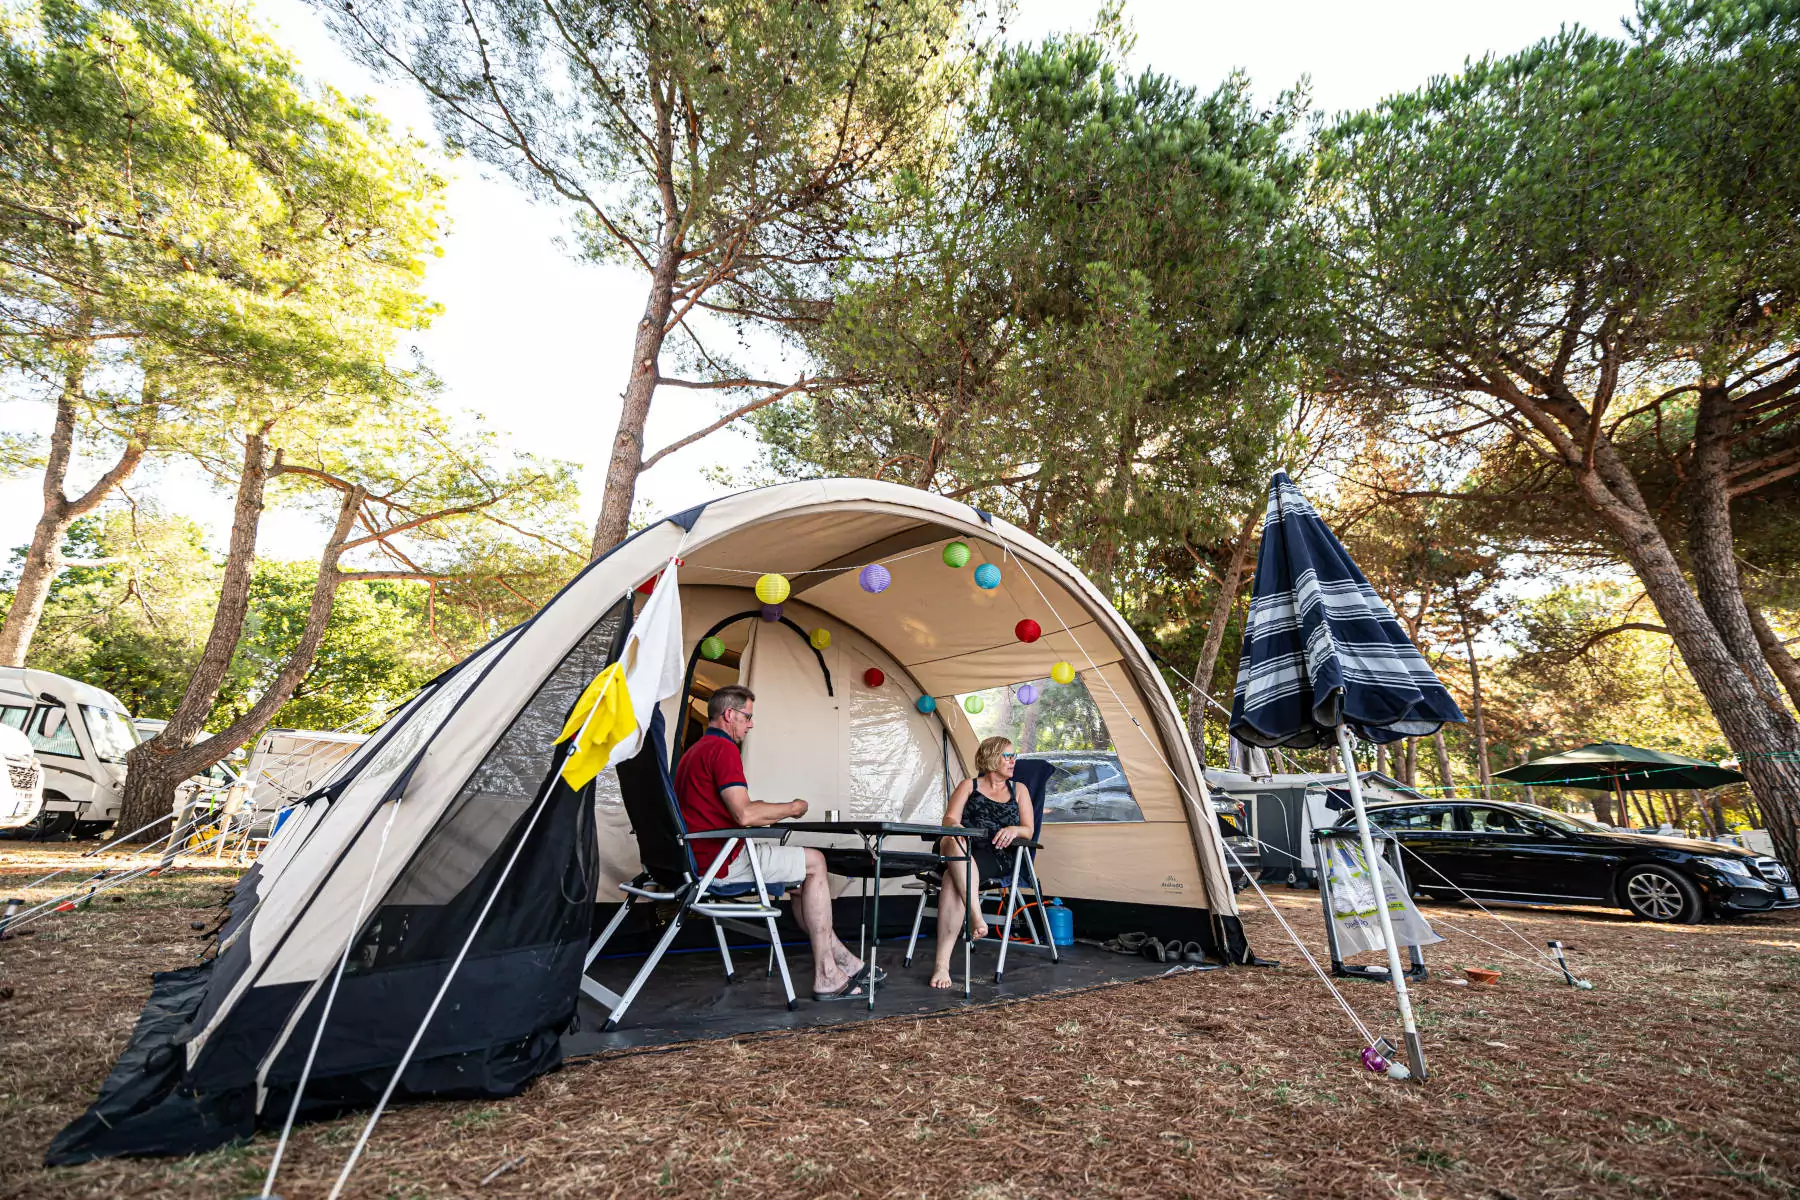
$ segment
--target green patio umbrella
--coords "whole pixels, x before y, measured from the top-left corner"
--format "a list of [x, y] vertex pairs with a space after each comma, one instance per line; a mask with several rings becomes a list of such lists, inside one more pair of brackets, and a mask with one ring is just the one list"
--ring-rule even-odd
[[1494, 774], [1494, 778], [1522, 784], [1565, 786], [1615, 792], [1625, 827], [1631, 826], [1623, 795], [1626, 790], [1708, 789], [1746, 780], [1744, 775], [1710, 761], [1617, 743], [1595, 743], [1564, 753], [1537, 759]]

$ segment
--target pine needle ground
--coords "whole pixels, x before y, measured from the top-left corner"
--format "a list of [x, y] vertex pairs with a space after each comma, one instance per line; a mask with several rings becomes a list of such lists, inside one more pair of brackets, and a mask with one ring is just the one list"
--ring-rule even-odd
[[[779, 1195], [933, 1198], [1339, 1196], [1459, 1197], [1796, 1196], [1800, 1186], [1800, 913], [1686, 927], [1652, 927], [1600, 909], [1508, 910], [1507, 919], [1534, 944], [1559, 936], [1596, 990], [1580, 993], [1444, 923], [1525, 954], [1514, 938], [1469, 906], [1426, 906], [1450, 940], [1427, 951], [1433, 978], [1415, 991], [1433, 1077], [1424, 1088], [1380, 1079], [1357, 1067], [1355, 1033], [1252, 896], [1244, 917], [1254, 947], [1283, 966], [1182, 975], [923, 1020], [904, 1019], [752, 1040], [715, 1042], [573, 1063], [509, 1102], [411, 1105], [385, 1117], [351, 1187], [355, 1196], [756, 1197]], [[259, 1189], [272, 1137], [183, 1160], [111, 1161], [49, 1172], [38, 1164], [51, 1136], [90, 1101], [133, 1026], [152, 972], [192, 963], [233, 872], [201, 864], [142, 881], [0, 946], [0, 1197], [242, 1197]], [[354, 1116], [297, 1130], [277, 1190], [291, 1199], [325, 1195], [361, 1124]], [[72, 848], [0, 842], [0, 897], [40, 874]], [[1322, 954], [1316, 894], [1277, 890], [1271, 898]], [[1390, 993], [1380, 984], [1341, 984], [1370, 1025], [1392, 1033]], [[1495, 988], [1450, 986], [1465, 965], [1500, 969]]]

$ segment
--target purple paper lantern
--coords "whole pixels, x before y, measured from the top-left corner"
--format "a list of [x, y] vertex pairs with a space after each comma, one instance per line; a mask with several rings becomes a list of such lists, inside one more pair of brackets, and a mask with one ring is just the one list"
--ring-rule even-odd
[[781, 604], [766, 604], [761, 606], [760, 613], [762, 619], [768, 622], [779, 622], [783, 616], [783, 610]]
[[890, 571], [879, 563], [871, 563], [862, 568], [858, 576], [859, 584], [864, 591], [873, 594], [881, 593], [888, 588], [892, 581]]
[[1032, 683], [1026, 683], [1019, 686], [1014, 695], [1020, 704], [1028, 706], [1034, 704], [1038, 698], [1038, 691]]

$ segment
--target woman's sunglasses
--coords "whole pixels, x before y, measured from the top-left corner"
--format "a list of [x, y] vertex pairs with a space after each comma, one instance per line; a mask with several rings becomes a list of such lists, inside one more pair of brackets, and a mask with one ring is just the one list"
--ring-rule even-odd
[[1005, 752], [1000, 756], [1003, 760], [1014, 761], [1018, 756], [1016, 752]]

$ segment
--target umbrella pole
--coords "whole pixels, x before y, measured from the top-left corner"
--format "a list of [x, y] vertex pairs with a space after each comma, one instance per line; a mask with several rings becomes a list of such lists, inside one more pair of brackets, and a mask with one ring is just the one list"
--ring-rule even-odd
[[1347, 726], [1341, 722], [1336, 728], [1337, 743], [1343, 763], [1361, 845], [1375, 886], [1375, 908], [1387, 953], [1389, 977], [1394, 989], [1403, 1027], [1408, 1057], [1414, 1076], [1423, 1083], [1428, 1077], [1425, 1061], [1409, 997], [1397, 939], [1394, 932], [1386, 900], [1385, 881], [1368, 821], [1353, 747]]
[[1615, 795], [1615, 805], [1619, 818], [1619, 826], [1628, 831], [1633, 828], [1630, 811], [1627, 805], [1627, 798], [1620, 777], [1614, 772], [1612, 779]]

